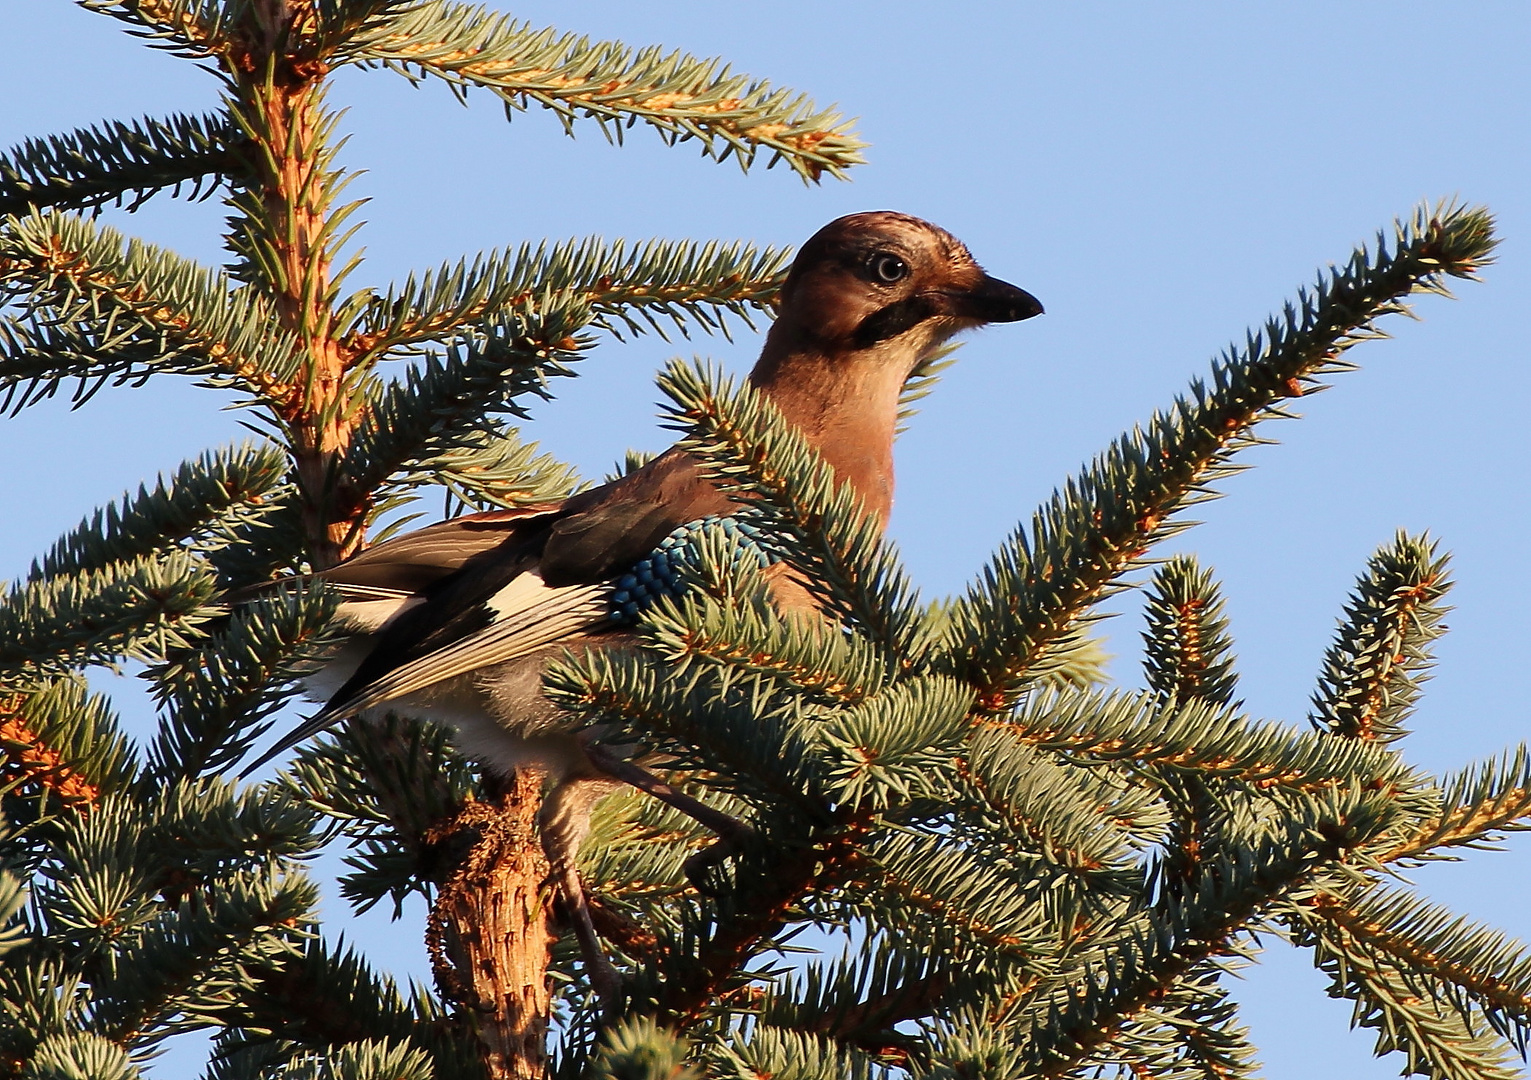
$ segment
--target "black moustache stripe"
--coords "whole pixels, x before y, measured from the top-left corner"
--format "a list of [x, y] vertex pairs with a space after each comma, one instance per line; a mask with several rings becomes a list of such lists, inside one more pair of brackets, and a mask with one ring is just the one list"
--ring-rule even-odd
[[927, 299], [917, 295], [884, 307], [863, 319], [854, 332], [853, 339], [856, 348], [863, 349], [900, 335], [937, 313]]

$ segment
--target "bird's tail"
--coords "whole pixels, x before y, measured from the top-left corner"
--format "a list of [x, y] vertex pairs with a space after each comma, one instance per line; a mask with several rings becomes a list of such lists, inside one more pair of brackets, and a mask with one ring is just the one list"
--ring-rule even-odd
[[257, 770], [280, 755], [313, 737], [324, 732], [355, 713], [353, 709], [325, 707], [292, 730], [257, 759], [240, 772], [239, 779], [247, 779]]

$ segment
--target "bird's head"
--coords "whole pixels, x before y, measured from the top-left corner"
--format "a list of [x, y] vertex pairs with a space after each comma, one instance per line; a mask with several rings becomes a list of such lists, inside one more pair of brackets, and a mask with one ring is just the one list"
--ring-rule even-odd
[[812, 353], [819, 358], [850, 363], [862, 358], [906, 367], [905, 373], [954, 333], [989, 323], [1017, 321], [1041, 314], [1043, 306], [1026, 291], [987, 275], [960, 241], [936, 225], [902, 213], [879, 211], [849, 215], [827, 224], [802, 246], [782, 288], [779, 313], [766, 354]]
[[867, 512], [887, 521], [893, 494], [893, 447], [902, 388], [923, 359], [954, 333], [989, 323], [1023, 320], [1042, 313], [1041, 303], [1025, 291], [985, 274], [960, 240], [928, 222], [895, 212], [869, 212], [838, 218], [803, 244], [782, 287], [779, 311], [750, 379], [815, 446], [839, 477], [857, 489]]

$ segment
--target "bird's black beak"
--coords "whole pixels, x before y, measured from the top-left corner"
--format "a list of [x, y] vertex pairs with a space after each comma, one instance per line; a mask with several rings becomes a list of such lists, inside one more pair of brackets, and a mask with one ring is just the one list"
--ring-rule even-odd
[[1027, 292], [998, 279], [984, 276], [975, 287], [961, 291], [933, 290], [921, 292], [890, 304], [868, 316], [857, 326], [854, 338], [855, 348], [862, 349], [899, 335], [929, 318], [941, 316], [958, 319], [973, 325], [1024, 320], [1043, 313], [1043, 306]]
[[967, 291], [941, 294], [942, 313], [983, 323], [1010, 322], [1023, 320], [1042, 314], [1044, 309], [1041, 303], [1028, 292], [996, 278], [985, 276], [977, 286]]

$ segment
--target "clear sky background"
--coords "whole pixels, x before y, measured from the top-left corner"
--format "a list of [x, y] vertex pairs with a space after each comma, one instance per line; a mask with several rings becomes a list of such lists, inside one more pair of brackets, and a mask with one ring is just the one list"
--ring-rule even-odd
[[[1259, 449], [1170, 550], [1193, 550], [1221, 573], [1242, 663], [1241, 692], [1254, 714], [1300, 723], [1342, 604], [1367, 555], [1400, 528], [1429, 532], [1455, 553], [1452, 629], [1404, 752], [1424, 768], [1451, 770], [1526, 737], [1523, 673], [1531, 643], [1526, 446], [1531, 389], [1524, 324], [1531, 309], [1531, 7], [1522, 2], [986, 3], [779, 2], [751, 5], [530, 0], [509, 10], [532, 23], [729, 59], [737, 69], [839, 104], [872, 145], [852, 180], [807, 187], [785, 169], [743, 175], [638, 128], [616, 149], [589, 123], [570, 141], [546, 112], [505, 117], [487, 93], [460, 107], [440, 83], [417, 89], [387, 71], [342, 70], [333, 89], [352, 137], [342, 161], [365, 172], [352, 190], [369, 199], [359, 288], [489, 247], [567, 236], [737, 238], [792, 245], [841, 213], [889, 207], [933, 219], [963, 238], [990, 271], [1037, 294], [1049, 314], [975, 336], [900, 443], [893, 533], [927, 595], [959, 591], [1011, 528], [1112, 437], [1170, 401], [1217, 351], [1419, 201], [1456, 195], [1496, 211], [1505, 241], [1481, 284], [1461, 283], [1455, 303], [1427, 297], [1416, 306], [1424, 321], [1390, 320], [1396, 339], [1353, 350], [1363, 369], [1301, 405], [1306, 418], [1266, 429], [1283, 444]], [[208, 447], [244, 437], [216, 394], [165, 378], [140, 389], [105, 392], [78, 413], [53, 400], [0, 423], [0, 577], [13, 577], [86, 512]], [[115, 23], [61, 0], [8, 0], [0, 60], [0, 145], [97, 121], [214, 108], [218, 84], [192, 64], [142, 47]], [[702, 353], [747, 370], [759, 338], [603, 345], [529, 427], [543, 444], [597, 478], [629, 447], [662, 448], [651, 375], [669, 355]], [[1399, 1063], [1370, 1059], [1371, 1034], [1348, 1032], [1349, 1004], [1328, 1000], [1306, 956], [1276, 943], [1236, 992], [1271, 1077], [1395, 1077]], [[1531, 933], [1531, 843], [1412, 874], [1432, 896], [1523, 937]], [[134, 216], [108, 211], [112, 224], [207, 262], [219, 261], [222, 206], [158, 197]], [[425, 977], [414, 911], [404, 927], [375, 915], [348, 930], [380, 966]], [[1129, 594], [1109, 623], [1116, 679], [1136, 687], [1140, 603]], [[189, 1076], [189, 1058], [170, 1056], [156, 1072]], [[146, 707], [129, 701], [122, 709], [143, 726]]]

